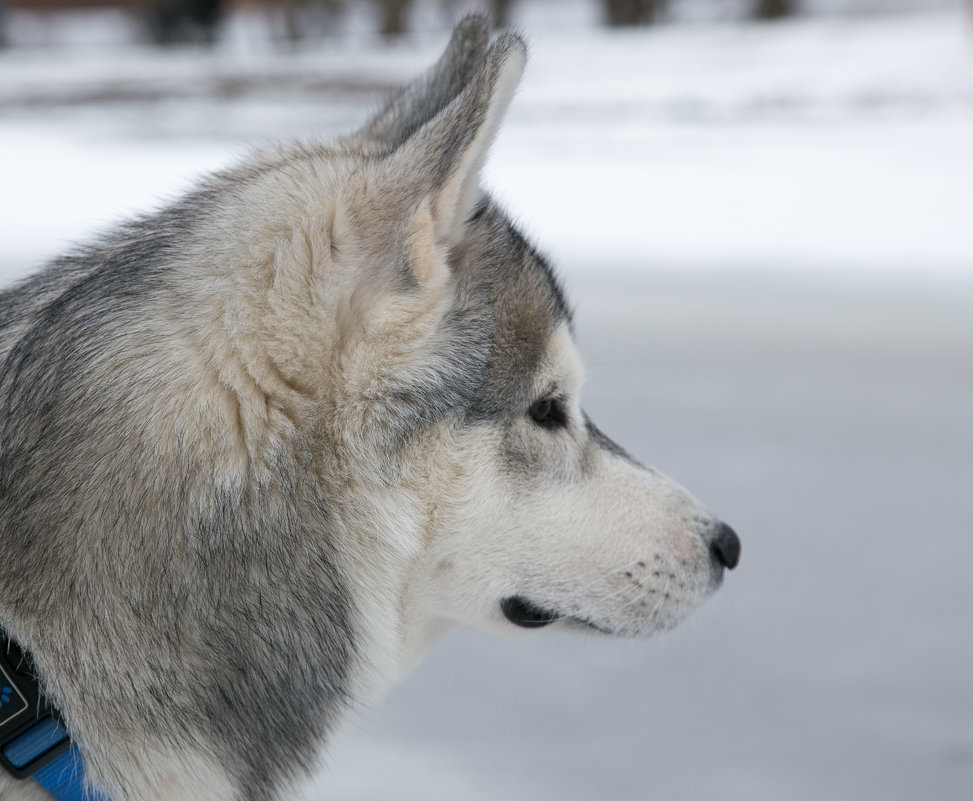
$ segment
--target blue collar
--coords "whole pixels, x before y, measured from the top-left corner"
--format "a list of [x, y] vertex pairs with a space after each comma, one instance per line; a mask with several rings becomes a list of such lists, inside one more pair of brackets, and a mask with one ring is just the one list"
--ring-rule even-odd
[[34, 779], [58, 801], [109, 801], [105, 795], [86, 788], [83, 762], [79, 751], [73, 744], [56, 711], [42, 694], [30, 658], [0, 628], [0, 767], [18, 779]]

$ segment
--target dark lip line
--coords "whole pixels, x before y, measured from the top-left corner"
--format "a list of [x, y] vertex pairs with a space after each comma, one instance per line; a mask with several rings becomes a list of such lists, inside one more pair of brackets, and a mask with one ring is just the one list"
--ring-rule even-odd
[[576, 615], [565, 614], [555, 609], [537, 604], [525, 596], [519, 595], [511, 595], [502, 599], [500, 603], [501, 610], [509, 622], [522, 628], [533, 629], [543, 628], [560, 622], [587, 630], [593, 630], [605, 635], [615, 635], [614, 631], [598, 624], [587, 618]]
[[565, 615], [552, 611], [550, 619], [546, 622], [535, 628], [542, 628], [559, 623], [564, 623], [593, 630], [606, 635], [612, 636], [614, 632], [593, 622], [588, 619], [572, 615]]

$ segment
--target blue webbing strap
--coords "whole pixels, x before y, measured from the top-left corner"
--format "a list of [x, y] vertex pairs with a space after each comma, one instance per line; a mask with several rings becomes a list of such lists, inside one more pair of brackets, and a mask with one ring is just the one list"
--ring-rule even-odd
[[[104, 794], [85, 788], [83, 764], [77, 746], [71, 745], [67, 750], [35, 772], [32, 777], [39, 783], [58, 801], [108, 801]], [[4, 755], [17, 769], [24, 766], [68, 738], [68, 732], [53, 718], [47, 718], [7, 745], [3, 750]]]

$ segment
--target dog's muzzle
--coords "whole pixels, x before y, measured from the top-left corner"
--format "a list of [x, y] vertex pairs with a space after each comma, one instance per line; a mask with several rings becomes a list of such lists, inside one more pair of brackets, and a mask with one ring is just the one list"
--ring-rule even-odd
[[[500, 600], [500, 609], [507, 620], [517, 626], [530, 629], [541, 628], [561, 620], [566, 620], [607, 633], [611, 633], [588, 620], [560, 613], [551, 609], [540, 606], [521, 595], [511, 595]], [[719, 521], [704, 536], [708, 546], [713, 580], [716, 586], [721, 581], [724, 569], [733, 570], [739, 562], [741, 551], [741, 542], [735, 531], [727, 524]]]

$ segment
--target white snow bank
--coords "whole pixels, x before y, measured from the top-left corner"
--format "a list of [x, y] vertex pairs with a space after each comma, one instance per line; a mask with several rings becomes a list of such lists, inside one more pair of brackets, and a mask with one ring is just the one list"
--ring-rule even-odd
[[[683, 267], [904, 272], [942, 276], [973, 276], [973, 69], [970, 40], [961, 15], [941, 12], [865, 20], [816, 20], [761, 27], [676, 27], [621, 33], [576, 30], [551, 34], [532, 30], [532, 60], [488, 168], [488, 182], [540, 244], [572, 269]], [[120, 216], [152, 206], [188, 184], [194, 174], [223, 165], [256, 138], [343, 132], [365, 117], [378, 96], [362, 87], [399, 82], [433, 59], [443, 42], [440, 36], [406, 42], [388, 51], [334, 43], [287, 53], [231, 47], [211, 53], [79, 49], [54, 59], [50, 51], [14, 50], [0, 56], [0, 239], [3, 255], [0, 278], [15, 276]], [[71, 105], [71, 96], [125, 98]], [[334, 87], [358, 74], [363, 84], [343, 92]]]

